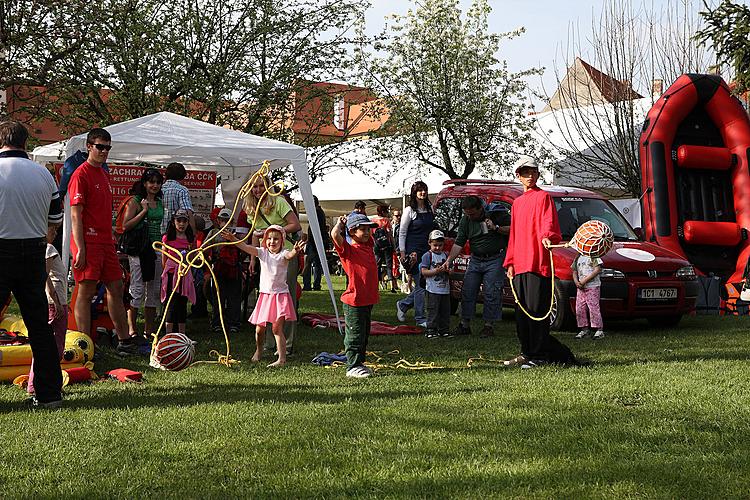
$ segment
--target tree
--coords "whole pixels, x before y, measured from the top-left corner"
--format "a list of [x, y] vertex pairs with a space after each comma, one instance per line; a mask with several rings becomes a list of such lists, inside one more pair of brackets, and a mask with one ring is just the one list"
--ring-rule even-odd
[[[549, 146], [557, 157], [558, 177], [567, 182], [617, 194], [641, 195], [641, 176], [638, 154], [638, 139], [643, 119], [666, 82], [674, 81], [679, 75], [689, 72], [706, 72], [711, 54], [693, 39], [701, 24], [694, 13], [694, 0], [668, 1], [660, 12], [634, 7], [630, 0], [606, 0], [598, 18], [593, 21], [583, 46], [577, 36], [572, 36], [563, 52], [566, 65], [571, 64], [564, 74], [556, 63], [555, 71], [558, 88], [551, 97], [548, 93], [549, 105], [544, 111], [556, 110], [539, 118], [540, 142]], [[585, 57], [590, 65], [580, 58]]]
[[700, 13], [707, 25], [697, 33], [697, 38], [704, 43], [710, 41], [716, 53], [723, 62], [731, 65], [734, 73], [734, 80], [737, 85], [736, 91], [741, 93], [750, 89], [750, 7], [727, 0], [723, 0], [716, 8], [712, 9], [704, 0], [704, 6], [706, 10]]
[[381, 104], [389, 117], [376, 149], [379, 158], [392, 160], [398, 164], [416, 160], [423, 166], [440, 170], [452, 178], [466, 178], [476, 170], [490, 176], [498, 173], [520, 153], [531, 153], [531, 122], [527, 116], [528, 108], [524, 101], [525, 77], [539, 72], [535, 69], [513, 73], [508, 70], [506, 62], [497, 58], [501, 40], [514, 38], [522, 34], [523, 29], [501, 34], [489, 33], [487, 21], [490, 8], [487, 0], [475, 0], [463, 17], [456, 0], [418, 0], [405, 16], [395, 16], [393, 25], [383, 31], [375, 48], [383, 55], [369, 53], [361, 46], [358, 52], [363, 70], [363, 80], [383, 97]]

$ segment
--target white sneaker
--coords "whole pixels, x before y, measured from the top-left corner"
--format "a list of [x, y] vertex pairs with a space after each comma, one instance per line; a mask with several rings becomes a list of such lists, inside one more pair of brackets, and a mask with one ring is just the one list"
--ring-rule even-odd
[[596, 339], [602, 339], [605, 335], [603, 331], [601, 330], [597, 330], [594, 334], [593, 338]]
[[585, 328], [584, 328], [573, 338], [578, 339], [582, 339], [584, 338], [589, 334], [589, 330]]
[[396, 315], [399, 322], [405, 322], [406, 320], [406, 314], [400, 307], [399, 302], [397, 302], [396, 305], [397, 310]]
[[426, 329], [427, 327], [427, 322], [422, 322], [417, 325], [418, 327]]
[[346, 373], [346, 377], [355, 378], [365, 378], [370, 377], [373, 373], [371, 369], [362, 365], [358, 365], [349, 369]]

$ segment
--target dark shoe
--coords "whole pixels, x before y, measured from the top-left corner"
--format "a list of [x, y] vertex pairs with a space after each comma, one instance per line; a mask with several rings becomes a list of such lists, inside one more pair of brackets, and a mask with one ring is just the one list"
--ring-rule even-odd
[[152, 344], [151, 343], [146, 335], [138, 335], [131, 337], [130, 341], [138, 346], [148, 345]]
[[39, 409], [56, 410], [61, 408], [63, 403], [62, 398], [60, 399], [46, 402], [42, 402], [37, 399], [36, 396], [32, 396], [32, 397], [26, 400], [26, 405], [32, 409]]
[[425, 338], [430, 339], [435, 339], [439, 338], [439, 336], [437, 332], [433, 331], [428, 331], [426, 332], [425, 333]]
[[139, 350], [138, 345], [134, 342], [129, 340], [127, 341], [119, 341], [116, 348], [116, 353], [121, 356], [126, 357], [124, 356], [139, 355]]
[[398, 290], [394, 288], [392, 290], [391, 288], [391, 293], [395, 294], [398, 293]]
[[303, 286], [302, 291], [312, 291], [313, 289], [308, 287], [304, 287]]
[[471, 331], [470, 327], [459, 324], [456, 329], [455, 334], [455, 336], [460, 336], [471, 335]]
[[215, 325], [217, 326], [212, 326], [211, 330], [215, 333], [222, 333], [223, 331], [221, 325]]
[[240, 329], [238, 327], [232, 326], [234, 327], [230, 327], [229, 332], [231, 334], [235, 334], [239, 333]]
[[507, 367], [510, 367], [517, 366], [525, 364], [528, 360], [523, 354], [521, 354], [511, 359], [503, 361], [503, 365]]
[[488, 325], [485, 325], [482, 330], [480, 334], [480, 338], [487, 338], [492, 337], [494, 336], [494, 332], [492, 327]]
[[452, 338], [455, 336], [450, 331], [446, 331], [439, 334], [443, 338]]
[[312, 290], [313, 291], [321, 291], [321, 288], [319, 287], [315, 288], [317, 287], [313, 287]]

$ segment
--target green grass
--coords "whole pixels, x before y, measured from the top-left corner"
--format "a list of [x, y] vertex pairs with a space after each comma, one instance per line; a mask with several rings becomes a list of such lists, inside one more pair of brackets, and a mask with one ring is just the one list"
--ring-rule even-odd
[[[117, 366], [145, 371], [143, 384], [106, 382], [68, 387], [63, 411], [23, 411], [24, 393], [12, 386], [0, 386], [4, 471], [0, 476], [0, 497], [27, 497], [499, 497], [640, 497], [675, 498], [746, 497], [748, 492], [750, 431], [747, 361], [750, 345], [748, 318], [695, 317], [684, 320], [679, 329], [657, 332], [641, 321], [607, 325], [608, 336], [602, 341], [574, 341], [569, 334], [560, 337], [592, 365], [565, 369], [551, 367], [525, 372], [487, 364], [466, 368], [468, 357], [504, 358], [517, 353], [512, 312], [508, 311], [495, 339], [462, 338], [427, 341], [424, 337], [371, 336], [369, 349], [386, 352], [397, 348], [408, 361], [432, 361], [446, 368], [432, 371], [394, 371], [366, 380], [346, 380], [343, 369], [324, 369], [308, 363], [317, 351], [339, 351], [343, 340], [335, 331], [300, 327], [289, 367], [276, 371], [248, 363], [253, 347], [249, 327], [232, 339], [233, 354], [244, 362], [236, 369], [204, 364], [175, 374], [150, 370], [145, 361], [117, 359], [109, 353], [95, 366], [99, 374]], [[199, 359], [208, 359], [208, 350], [223, 347], [223, 338], [207, 333], [205, 321], [188, 324], [188, 334], [198, 342]], [[326, 292], [312, 292], [303, 296], [302, 311], [329, 311]], [[387, 293], [373, 312], [376, 320], [392, 321], [396, 296]]]

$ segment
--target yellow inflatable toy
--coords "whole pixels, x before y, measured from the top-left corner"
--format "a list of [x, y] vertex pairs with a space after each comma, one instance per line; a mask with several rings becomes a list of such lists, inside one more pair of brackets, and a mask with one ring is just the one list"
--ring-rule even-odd
[[[18, 377], [29, 373], [32, 357], [30, 344], [21, 345], [0, 346], [0, 382], [11, 381]], [[94, 349], [94, 344], [90, 337], [81, 332], [68, 329], [66, 336], [65, 349], [61, 361], [61, 369], [81, 367], [93, 361]], [[6, 317], [0, 324], [0, 328], [21, 333], [27, 335], [25, 326], [22, 321], [12, 317]], [[6, 325], [10, 325], [9, 329]]]

